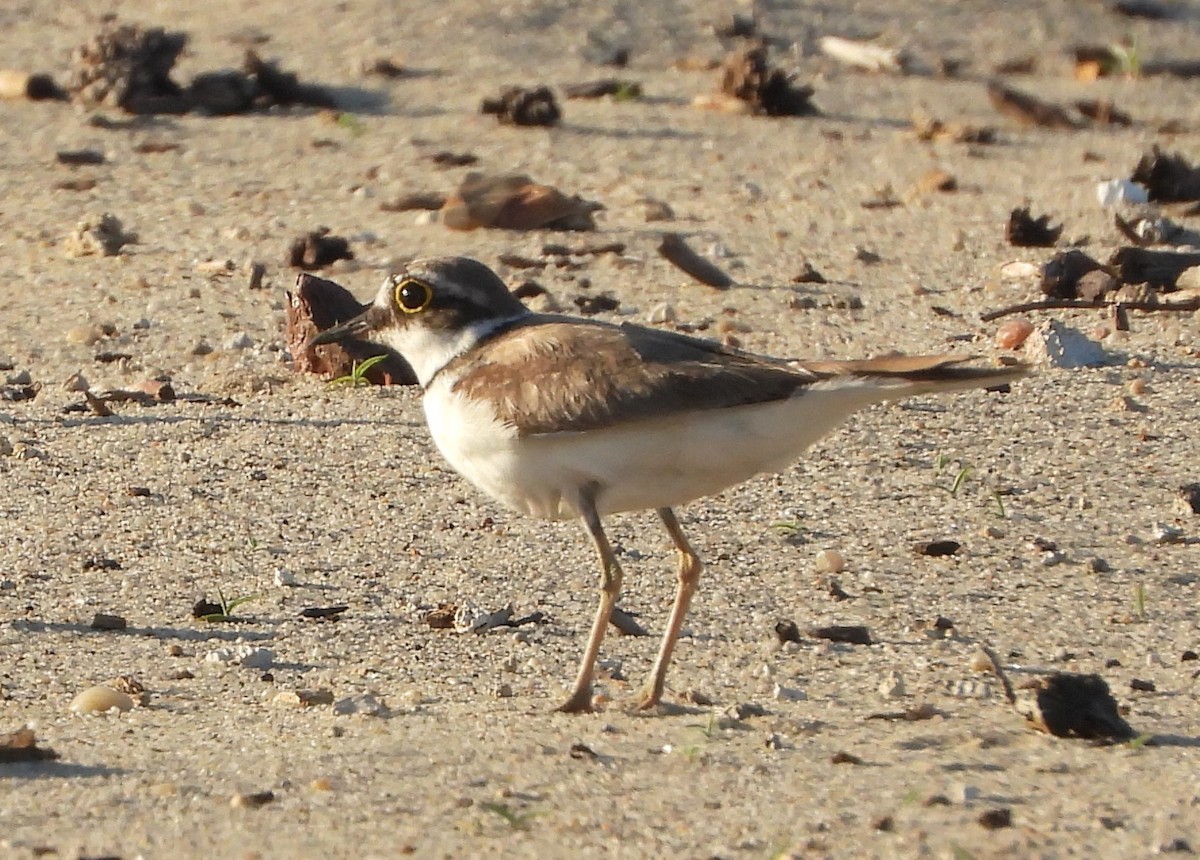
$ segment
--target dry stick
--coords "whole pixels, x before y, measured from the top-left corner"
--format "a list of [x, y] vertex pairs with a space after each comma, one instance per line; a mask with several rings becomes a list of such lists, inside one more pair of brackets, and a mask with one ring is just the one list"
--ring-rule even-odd
[[1011, 683], [1003, 669], [1000, 659], [992, 647], [986, 644], [981, 646], [981, 650], [986, 654], [993, 664], [993, 669], [1003, 686], [1006, 697], [1010, 705], [1015, 705], [1016, 699], [1015, 693]]
[[675, 233], [667, 233], [663, 235], [658, 250], [659, 254], [680, 269], [701, 283], [717, 288], [724, 289], [734, 285], [734, 281], [726, 273], [691, 249], [680, 235]]
[[1050, 309], [1097, 309], [1115, 306], [1121, 309], [1150, 312], [1192, 312], [1200, 310], [1200, 297], [1189, 301], [1172, 303], [1144, 301], [1116, 302], [1063, 299], [1047, 300], [1017, 304], [982, 314], [980, 318], [984, 323], [1011, 314]]

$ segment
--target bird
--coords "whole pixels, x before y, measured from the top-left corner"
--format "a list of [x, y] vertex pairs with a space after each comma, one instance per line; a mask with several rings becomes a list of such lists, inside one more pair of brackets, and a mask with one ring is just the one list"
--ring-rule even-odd
[[1004, 386], [1029, 372], [1024, 364], [999, 367], [972, 365], [970, 355], [893, 356], [861, 360], [785, 360], [762, 356], [674, 331], [539, 312], [527, 308], [488, 265], [466, 256], [415, 259], [385, 280], [371, 306], [355, 317], [315, 334], [305, 349], [347, 338], [370, 341], [399, 353], [416, 372], [431, 440], [454, 470], [481, 491], [519, 514], [553, 520], [580, 519], [599, 556], [600, 600], [570, 693], [558, 709], [572, 714], [592, 711], [594, 671], [606, 630], [622, 590], [624, 572], [601, 523], [607, 515], [655, 510], [679, 557], [674, 600], [653, 666], [635, 706], [651, 710], [662, 703], [668, 667], [701, 575], [702, 561], [681, 528], [675, 508], [766, 473], [782, 471], [849, 415], [872, 404], [915, 395]]

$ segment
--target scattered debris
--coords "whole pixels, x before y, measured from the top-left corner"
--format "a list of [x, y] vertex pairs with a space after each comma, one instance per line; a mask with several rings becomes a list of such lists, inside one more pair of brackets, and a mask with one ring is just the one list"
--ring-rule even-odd
[[36, 761], [51, 760], [59, 758], [59, 754], [47, 747], [38, 747], [34, 731], [28, 727], [24, 727], [13, 732], [0, 734], [0, 764]]
[[488, 98], [483, 100], [480, 107], [480, 113], [496, 115], [501, 123], [522, 126], [552, 126], [557, 124], [561, 117], [561, 111], [550, 89], [544, 85], [531, 88], [511, 87], [504, 90], [498, 98]]
[[902, 51], [862, 41], [856, 41], [836, 36], [825, 36], [818, 40], [817, 45], [820, 51], [832, 59], [863, 71], [899, 74], [905, 72], [908, 60]]
[[682, 236], [676, 233], [665, 233], [662, 238], [658, 247], [659, 254], [678, 268], [699, 282], [722, 290], [736, 283], [726, 273], [691, 249]]
[[1058, 240], [1063, 230], [1062, 223], [1055, 227], [1050, 226], [1050, 215], [1042, 215], [1035, 219], [1031, 216], [1029, 206], [1012, 209], [1006, 226], [1005, 237], [1010, 244], [1021, 247], [1052, 247]]
[[64, 252], [71, 257], [98, 256], [116, 256], [125, 245], [136, 241], [136, 234], [124, 232], [121, 220], [111, 213], [106, 212], [97, 217], [90, 216], [78, 222], [64, 240]]
[[1078, 129], [1081, 124], [1067, 113], [1063, 108], [1016, 89], [1008, 87], [997, 81], [990, 81], [987, 87], [988, 96], [991, 103], [997, 111], [1015, 120], [1023, 126], [1040, 126], [1059, 129]]
[[873, 644], [869, 629], [865, 626], [857, 625], [834, 625], [822, 627], [812, 627], [807, 629], [806, 633], [809, 637], [823, 639], [835, 642], [862, 645], [869, 645]]
[[696, 97], [695, 106], [743, 113], [760, 114], [771, 116], [812, 116], [820, 113], [811, 100], [814, 90], [811, 86], [795, 86], [792, 75], [768, 65], [765, 47], [751, 47], [729, 55], [722, 65], [717, 94]]
[[569, 197], [553, 187], [534, 183], [528, 176], [520, 174], [489, 175], [471, 171], [457, 189], [448, 196], [441, 210], [441, 221], [446, 227], [457, 230], [471, 230], [484, 227], [518, 230], [549, 229], [553, 230], [588, 231], [595, 229], [593, 213], [604, 207], [575, 195]]
[[398, 355], [385, 347], [349, 338], [334, 343], [310, 347], [309, 342], [319, 332], [350, 319], [365, 311], [367, 306], [360, 304], [351, 293], [336, 283], [302, 272], [297, 278], [294, 290], [287, 293], [285, 339], [296, 370], [302, 373], [312, 373], [335, 378], [350, 374], [357, 364], [382, 354], [388, 357], [366, 370], [364, 376], [371, 384], [415, 384], [416, 377], [409, 365]]
[[337, 261], [354, 259], [354, 255], [349, 246], [349, 241], [342, 237], [330, 235], [329, 227], [321, 227], [296, 239], [290, 244], [285, 263], [292, 267], [311, 271], [325, 267]]
[[1045, 677], [1036, 679], [1023, 686], [1017, 694], [1016, 707], [1037, 729], [1059, 737], [1077, 737], [1087, 739], [1121, 741], [1132, 739], [1136, 733], [1120, 715], [1116, 700], [1112, 696], [1106, 682], [1097, 674], [1085, 675], [1069, 673], [1056, 673]]

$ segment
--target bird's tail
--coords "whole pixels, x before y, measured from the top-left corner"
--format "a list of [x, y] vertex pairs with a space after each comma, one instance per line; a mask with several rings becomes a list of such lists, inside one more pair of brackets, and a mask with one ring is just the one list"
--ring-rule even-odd
[[1005, 385], [1029, 374], [1032, 368], [1022, 363], [1001, 367], [965, 366], [975, 357], [949, 354], [927, 356], [891, 356], [873, 359], [849, 361], [813, 361], [799, 362], [798, 366], [835, 386], [856, 380], [873, 383], [885, 399], [918, 395], [928, 393], [941, 393], [978, 388], [991, 388]]

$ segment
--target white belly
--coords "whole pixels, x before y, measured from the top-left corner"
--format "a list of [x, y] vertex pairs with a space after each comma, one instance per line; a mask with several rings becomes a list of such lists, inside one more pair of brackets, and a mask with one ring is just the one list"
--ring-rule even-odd
[[811, 388], [800, 397], [768, 404], [694, 412], [601, 430], [518, 437], [515, 430], [494, 420], [487, 409], [467, 402], [436, 382], [424, 396], [425, 412], [434, 441], [452, 467], [484, 492], [518, 512], [549, 519], [576, 518], [580, 489], [595, 485], [599, 514], [674, 506], [714, 494], [763, 472], [779, 471], [794, 462], [803, 451], [855, 410], [885, 398], [885, 392], [868, 384]]

